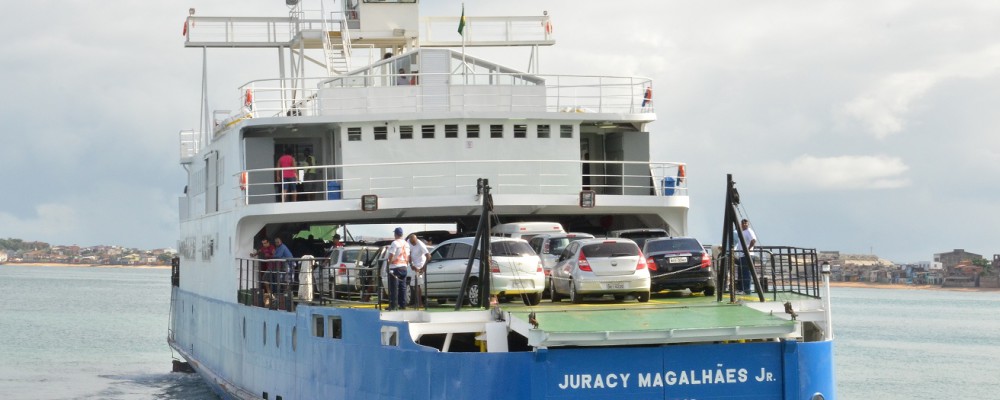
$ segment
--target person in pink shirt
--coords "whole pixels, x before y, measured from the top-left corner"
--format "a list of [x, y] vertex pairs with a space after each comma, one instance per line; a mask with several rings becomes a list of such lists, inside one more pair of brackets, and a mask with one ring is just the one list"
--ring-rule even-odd
[[286, 193], [290, 195], [290, 201], [297, 201], [297, 192], [296, 188], [297, 182], [296, 161], [291, 154], [293, 150], [289, 147], [286, 147], [282, 156], [278, 159], [277, 168], [282, 168], [279, 172], [279, 177], [282, 184], [282, 202], [289, 201], [286, 197]]

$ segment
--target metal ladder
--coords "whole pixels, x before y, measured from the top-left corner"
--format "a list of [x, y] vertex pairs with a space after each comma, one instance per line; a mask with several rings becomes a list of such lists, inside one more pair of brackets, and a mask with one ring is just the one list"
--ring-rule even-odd
[[[351, 70], [351, 65], [350, 61], [351, 53], [351, 47], [350, 34], [346, 20], [330, 21], [340, 25], [340, 31], [326, 30], [323, 35], [323, 43], [327, 70], [330, 76], [346, 73]], [[338, 32], [340, 39], [339, 43], [334, 43], [333, 37]]]

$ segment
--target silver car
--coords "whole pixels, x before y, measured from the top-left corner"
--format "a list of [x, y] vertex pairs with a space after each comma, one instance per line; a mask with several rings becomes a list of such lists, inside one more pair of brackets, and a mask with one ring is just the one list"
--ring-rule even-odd
[[[512, 297], [523, 295], [525, 304], [536, 305], [540, 302], [545, 282], [541, 261], [525, 240], [518, 239], [490, 237], [491, 263], [491, 292], [500, 296]], [[427, 297], [441, 299], [453, 299], [458, 297], [474, 241], [474, 237], [463, 237], [448, 240], [441, 243], [431, 252], [432, 259], [426, 264]], [[479, 289], [477, 284], [479, 280], [479, 262], [474, 260], [465, 298], [474, 306], [479, 306]]]
[[573, 241], [594, 238], [593, 235], [586, 233], [577, 233], [557, 233], [536, 235], [529, 240], [529, 244], [542, 260], [543, 268], [546, 278], [546, 286], [545, 290], [549, 291], [549, 277], [551, 274], [551, 269], [557, 262], [560, 255], [567, 246]]
[[571, 242], [560, 255], [557, 263], [552, 269], [550, 280], [550, 295], [553, 302], [557, 302], [568, 296], [573, 303], [581, 303], [584, 296], [612, 294], [618, 300], [623, 300], [626, 295], [635, 295], [639, 302], [647, 302], [650, 297], [650, 274], [644, 257], [636, 244], [632, 240], [620, 238], [588, 239]]

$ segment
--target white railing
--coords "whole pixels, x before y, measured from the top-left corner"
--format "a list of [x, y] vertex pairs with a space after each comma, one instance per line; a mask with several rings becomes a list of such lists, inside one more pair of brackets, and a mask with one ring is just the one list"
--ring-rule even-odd
[[276, 45], [289, 43], [299, 31], [308, 30], [322, 30], [324, 26], [324, 19], [306, 19], [282, 17], [188, 17], [187, 24], [186, 46], [199, 47], [204, 46], [237, 47], [246, 46], [250, 47], [266, 44]]
[[[241, 111], [230, 118], [332, 115], [407, 112], [420, 112], [429, 110], [472, 111], [533, 111], [589, 113], [653, 113], [653, 104], [649, 95], [653, 83], [649, 78], [633, 77], [573, 75], [536, 75], [505, 73], [483, 74], [440, 74], [420, 73], [416, 75], [416, 85], [396, 85], [397, 78], [401, 76], [409, 80], [413, 74], [378, 74], [292, 79], [269, 79], [252, 81], [239, 88], [237, 94]], [[449, 80], [447, 92], [424, 91], [422, 82], [440, 75]], [[247, 90], [252, 91], [252, 103], [245, 104]]]
[[[457, 195], [475, 193], [477, 178], [489, 178], [493, 194], [564, 194], [577, 195], [582, 190], [591, 190], [604, 195], [665, 196], [687, 196], [687, 185], [683, 163], [663, 162], [525, 160], [483, 160], [471, 161], [416, 162], [342, 165], [328, 165], [294, 168], [301, 181], [296, 190], [295, 201], [308, 201], [350, 199], [360, 199], [362, 195], [375, 194], [382, 197], [435, 196]], [[242, 171], [232, 176], [233, 187], [239, 184], [242, 204], [272, 203], [281, 201], [280, 167]], [[292, 196], [286, 196], [284, 201], [292, 201]]]
[[[555, 43], [552, 34], [552, 23], [548, 16], [479, 17], [466, 16], [466, 24], [464, 30], [465, 45], [471, 46], [550, 45]], [[454, 47], [461, 46], [463, 38], [457, 31], [459, 16], [448, 16], [446, 17], [426, 17], [422, 18], [420, 41], [422, 47]]]

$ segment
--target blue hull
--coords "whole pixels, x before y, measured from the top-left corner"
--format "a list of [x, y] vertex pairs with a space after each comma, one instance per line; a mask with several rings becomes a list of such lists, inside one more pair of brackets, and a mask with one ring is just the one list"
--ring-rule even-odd
[[[831, 341], [802, 343], [793, 341], [747, 343], [544, 349], [528, 352], [490, 353], [444, 353], [411, 341], [407, 322], [381, 321], [379, 310], [300, 306], [295, 313], [276, 311], [208, 299], [174, 288], [171, 343], [209, 382], [212, 387], [228, 398], [246, 398], [291, 399], [330, 398], [367, 399], [594, 399], [620, 398], [641, 399], [812, 399], [815, 392], [834, 400], [833, 350]], [[342, 320], [342, 338], [334, 339], [326, 329], [322, 337], [316, 336], [315, 318], [329, 319], [333, 315]], [[398, 328], [398, 346], [382, 345], [383, 328]]]

